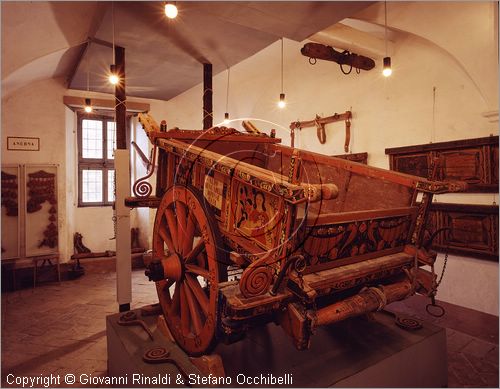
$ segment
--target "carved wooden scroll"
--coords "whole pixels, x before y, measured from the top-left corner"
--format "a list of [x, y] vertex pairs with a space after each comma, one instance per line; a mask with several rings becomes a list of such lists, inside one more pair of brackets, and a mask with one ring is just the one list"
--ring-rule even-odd
[[318, 139], [322, 145], [326, 142], [326, 138], [325, 125], [331, 123], [339, 121], [345, 121], [346, 134], [344, 148], [345, 152], [348, 152], [349, 148], [350, 138], [350, 130], [352, 115], [352, 111], [347, 111], [341, 114], [334, 113], [334, 115], [322, 118], [318, 115], [316, 115], [315, 119], [307, 121], [298, 121], [290, 123], [291, 135], [291, 147], [294, 147], [294, 140], [295, 130], [300, 130], [303, 128], [312, 127], [316, 127]]

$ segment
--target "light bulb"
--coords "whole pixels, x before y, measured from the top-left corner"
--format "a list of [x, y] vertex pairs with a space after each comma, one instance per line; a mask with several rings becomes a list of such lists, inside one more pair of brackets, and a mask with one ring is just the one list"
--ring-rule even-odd
[[226, 112], [224, 115], [224, 119], [223, 123], [226, 125], [228, 125], [230, 122], [229, 117], [229, 113]]
[[285, 94], [283, 93], [280, 94], [280, 99], [278, 103], [278, 107], [282, 109], [286, 106], [285, 98]]
[[115, 74], [111, 74], [109, 77], [109, 82], [114, 85], [118, 84], [119, 80], [119, 77]]
[[86, 98], [85, 101], [84, 111], [87, 113], [91, 113], [93, 109], [92, 110], [91, 101], [89, 98]]
[[116, 72], [116, 65], [112, 64], [111, 66], [110, 64], [110, 73], [108, 79], [109, 82], [113, 85], [115, 85], [119, 83], [119, 78]]
[[168, 2], [165, 5], [165, 14], [168, 18], [173, 19], [178, 15], [178, 10], [175, 4]]
[[385, 77], [389, 77], [392, 73], [391, 62], [391, 58], [389, 57], [384, 57], [383, 62], [383, 72], [382, 72]]

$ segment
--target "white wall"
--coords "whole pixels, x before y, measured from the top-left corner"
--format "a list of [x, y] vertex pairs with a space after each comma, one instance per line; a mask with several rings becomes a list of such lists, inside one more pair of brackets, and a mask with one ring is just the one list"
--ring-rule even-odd
[[[353, 109], [351, 152], [369, 152], [369, 164], [385, 168], [389, 166], [385, 148], [424, 143], [498, 135], [498, 122], [491, 122], [481, 114], [498, 106], [497, 44], [484, 45], [484, 42], [494, 42], [493, 36], [497, 35], [496, 8], [490, 4], [451, 3], [446, 6], [435, 7], [432, 3], [411, 3], [407, 8], [402, 2], [392, 14], [398, 20], [407, 20], [412, 33], [398, 32], [392, 55], [393, 75], [385, 79], [381, 74], [381, 60], [377, 59], [376, 69], [356, 75], [354, 71], [348, 77], [342, 74], [337, 64], [320, 60], [313, 67], [299, 52], [304, 43], [285, 40], [284, 87], [288, 103], [286, 110], [279, 110], [276, 105], [280, 90], [280, 43], [276, 42], [255, 55], [231, 68], [229, 112], [232, 118], [253, 117], [256, 125], [266, 131], [274, 126], [285, 144], [289, 144], [288, 126], [292, 121], [313, 119], [315, 114], [327, 116]], [[438, 299], [498, 315], [498, 263], [450, 255], [446, 275], [439, 292]], [[202, 128], [202, 85], [198, 85], [166, 103], [168, 116], [156, 119], [166, 119], [170, 127]], [[296, 146], [325, 154], [342, 154], [345, 132], [343, 123], [327, 125], [327, 142], [323, 146], [319, 142], [314, 128], [304, 129], [296, 138]], [[222, 122], [225, 107], [227, 72], [214, 76], [214, 123]], [[498, 195], [473, 195], [438, 196], [439, 201], [491, 204], [498, 201]], [[460, 62], [461, 53], [474, 51], [474, 47], [481, 47], [479, 72], [475, 63]], [[440, 35], [433, 41], [432, 35], [419, 36], [411, 13], [418, 9], [420, 30], [436, 31]], [[435, 29], [425, 22], [425, 15], [431, 14], [441, 22]], [[454, 28], [464, 14], [468, 15], [466, 29]], [[433, 108], [433, 87], [437, 92]], [[380, 9], [371, 12], [380, 18]], [[234, 121], [231, 125], [239, 128], [239, 121]], [[491, 93], [491, 85], [495, 85], [496, 93]], [[439, 271], [442, 260], [441, 255], [437, 265]], [[277, 123], [271, 125], [257, 119]], [[471, 39], [470, 31], [475, 31]]]
[[[58, 216], [59, 246], [63, 257], [67, 255], [68, 249], [68, 241], [64, 238], [68, 235], [67, 224], [67, 203], [66, 199], [67, 185], [64, 176], [67, 155], [64, 142], [65, 136], [65, 109], [62, 103], [62, 96], [65, 90], [61, 80], [57, 79], [51, 79], [36, 82], [2, 99], [2, 164], [57, 164], [59, 169], [58, 186]], [[35, 137], [40, 138], [40, 151], [8, 151], [6, 145], [8, 136]]]
[[[71, 90], [67, 90], [62, 79], [48, 79], [36, 82], [17, 90], [2, 99], [2, 164], [53, 164], [59, 165], [58, 189], [59, 209], [59, 245], [62, 263], [68, 261], [73, 252], [73, 236], [75, 232], [83, 233], [84, 244], [94, 252], [101, 252], [107, 250], [115, 250], [115, 240], [109, 240], [114, 236], [112, 216], [113, 212], [111, 207], [78, 207], [78, 156], [77, 149], [76, 114], [63, 104], [63, 95], [113, 99], [114, 97], [110, 95]], [[40, 138], [40, 151], [6, 151], [7, 136], [27, 136]], [[133, 210], [131, 214], [131, 227], [140, 227], [140, 241], [143, 246], [149, 247], [149, 210]], [[164, 101], [130, 98], [134, 101], [149, 103], [154, 116], [164, 116]], [[147, 140], [142, 130], [132, 125], [132, 138], [137, 140], [147, 151]], [[131, 154], [132, 182], [145, 172], [134, 169], [136, 156], [132, 150]]]

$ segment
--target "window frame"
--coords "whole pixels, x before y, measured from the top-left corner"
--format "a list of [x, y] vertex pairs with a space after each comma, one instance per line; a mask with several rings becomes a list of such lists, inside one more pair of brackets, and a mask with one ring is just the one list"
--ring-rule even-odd
[[[115, 170], [114, 158], [109, 160], [107, 153], [107, 144], [108, 122], [115, 122], [114, 115], [101, 113], [89, 113], [77, 112], [77, 134], [78, 156], [78, 207], [94, 207], [113, 206], [114, 201], [108, 201], [108, 171]], [[83, 158], [83, 120], [99, 120], [103, 122], [102, 131], [103, 158]], [[103, 201], [97, 202], [83, 202], [83, 170], [101, 170], [103, 175], [102, 184]], [[127, 114], [126, 134], [128, 139], [129, 125], [129, 117]], [[127, 140], [127, 149], [128, 147], [128, 142]]]

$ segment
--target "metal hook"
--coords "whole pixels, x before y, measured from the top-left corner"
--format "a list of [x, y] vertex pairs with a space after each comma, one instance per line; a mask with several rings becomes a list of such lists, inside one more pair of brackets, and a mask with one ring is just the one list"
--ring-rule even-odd
[[315, 65], [317, 63], [317, 59], [312, 57], [309, 57], [309, 62], [311, 65]]

